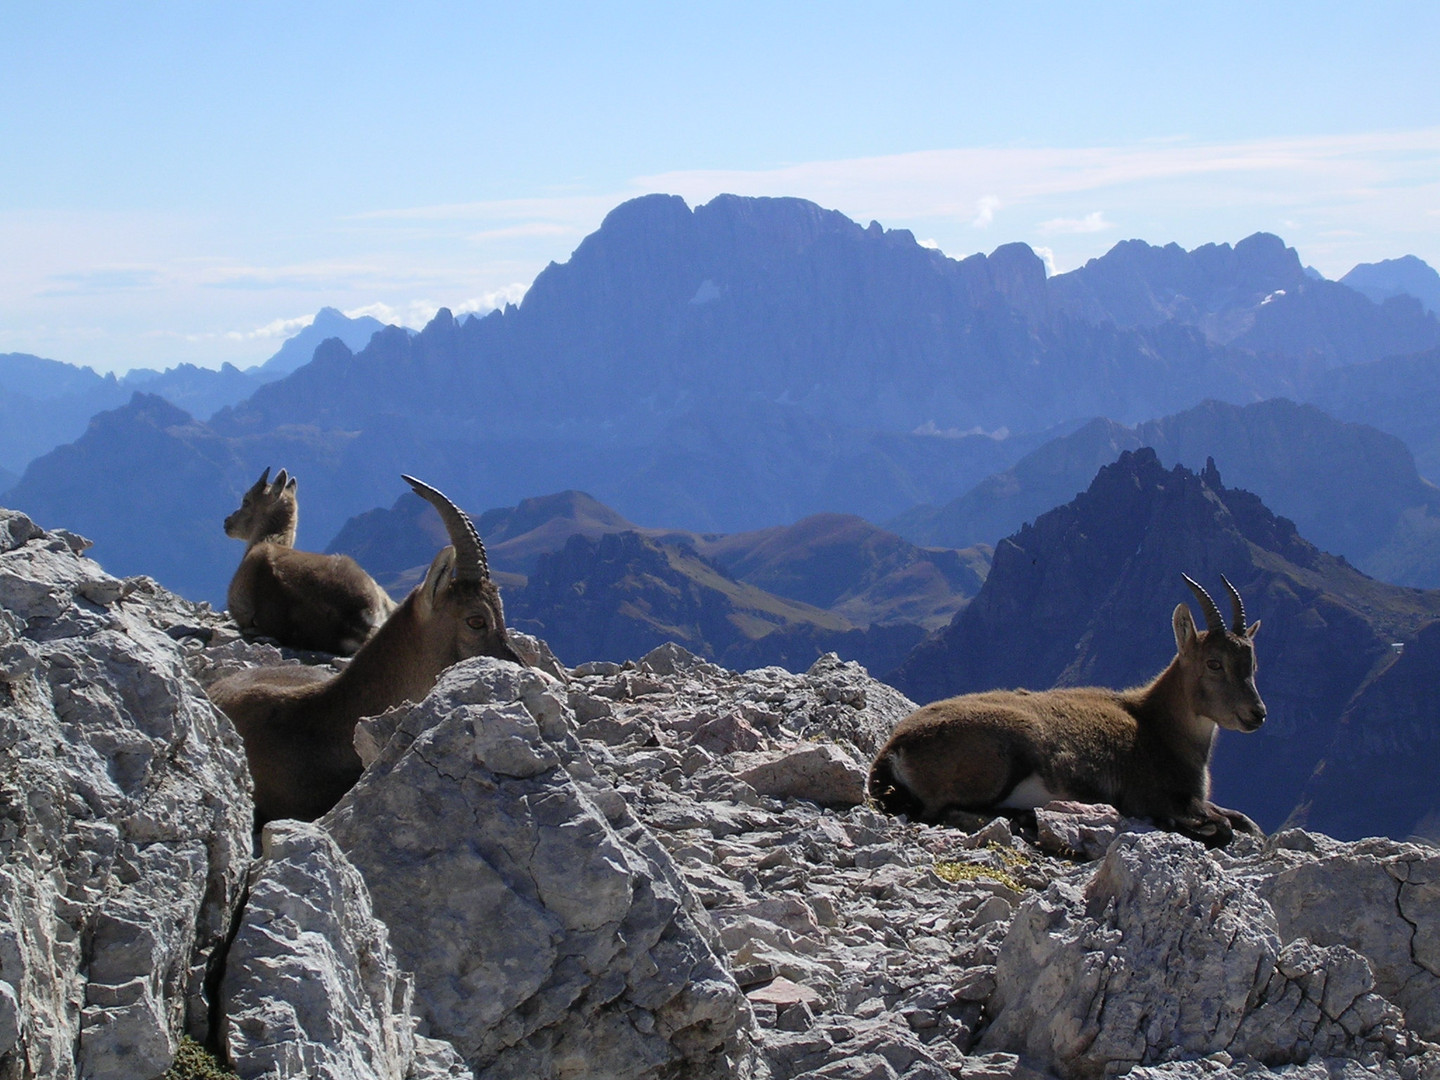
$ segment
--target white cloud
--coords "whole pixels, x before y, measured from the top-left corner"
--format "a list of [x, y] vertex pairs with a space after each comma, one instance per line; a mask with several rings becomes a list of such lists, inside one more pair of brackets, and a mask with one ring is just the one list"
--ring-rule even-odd
[[970, 223], [974, 228], [986, 228], [992, 223], [996, 211], [1001, 204], [1000, 199], [992, 195], [987, 195], [977, 200], [975, 214]]
[[500, 289], [488, 292], [479, 297], [466, 300], [451, 308], [456, 316], [467, 313], [485, 313], [510, 304], [519, 304], [528, 290], [528, 285], [524, 283], [513, 283]]
[[415, 328], [421, 327], [430, 320], [442, 305], [427, 299], [411, 300], [399, 306], [377, 301], [362, 306], [343, 310], [343, 315], [352, 319], [368, 316], [375, 318], [384, 323]]
[[225, 336], [231, 340], [242, 341], [261, 339], [287, 339], [312, 324], [315, 316], [311, 314], [287, 319], [277, 319], [253, 330], [228, 332]]
[[1055, 276], [1057, 272], [1054, 252], [1050, 247], [1033, 245], [1032, 249], [1038, 257], [1040, 257], [1045, 266], [1046, 274], [1047, 278]]
[[396, 305], [379, 301], [346, 310], [342, 313], [351, 319], [368, 315], [386, 323], [418, 329], [427, 324], [442, 307], [448, 307], [457, 318], [472, 313], [478, 314], [487, 313], [510, 303], [520, 303], [529, 287], [523, 283], [513, 283], [499, 289], [488, 291], [476, 296], [456, 302], [441, 303], [428, 298], [415, 299]]
[[1105, 220], [1102, 211], [1094, 211], [1080, 218], [1055, 218], [1039, 223], [1036, 227], [1036, 231], [1043, 235], [1066, 234], [1084, 234], [1100, 232], [1115, 228], [1114, 223]]

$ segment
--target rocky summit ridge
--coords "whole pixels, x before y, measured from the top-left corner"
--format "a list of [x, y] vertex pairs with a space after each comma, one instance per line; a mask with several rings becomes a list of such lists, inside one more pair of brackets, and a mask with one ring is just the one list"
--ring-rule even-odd
[[1030, 823], [977, 819], [930, 827], [880, 815], [863, 804], [864, 764], [911, 702], [855, 665], [824, 657], [807, 672], [725, 670], [669, 645], [631, 661], [560, 669], [538, 641], [522, 642], [535, 668], [478, 658], [452, 667], [425, 700], [362, 723], [356, 743], [368, 768], [358, 785], [320, 823], [272, 822], [251, 848], [249, 780], [236, 734], [204, 697], [203, 682], [247, 664], [317, 661], [242, 641], [222, 616], [139, 579], [117, 580], [85, 556], [82, 538], [0, 512], [0, 1077], [155, 1078], [168, 1069], [184, 1032], [211, 1047], [240, 1077], [819, 1078], [1086, 1080], [1090, 1077], [1435, 1080], [1440, 1059], [1440, 849], [1382, 839], [1345, 843], [1295, 829], [1214, 852], [1094, 806], [1051, 804]]

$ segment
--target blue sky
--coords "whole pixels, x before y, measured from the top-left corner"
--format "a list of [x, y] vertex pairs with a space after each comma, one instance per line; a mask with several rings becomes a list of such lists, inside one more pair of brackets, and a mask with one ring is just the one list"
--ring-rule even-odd
[[67, 3], [8, 0], [0, 42], [0, 347], [108, 369], [260, 362], [324, 304], [420, 326], [438, 306], [475, 311], [518, 296], [548, 261], [562, 261], [615, 203], [648, 191], [678, 192], [694, 205], [723, 191], [808, 197], [860, 220], [903, 229], [957, 257], [1024, 240], [1066, 271], [1128, 237], [1192, 247], [1271, 230], [1332, 278], [1358, 263], [1412, 253], [1440, 267], [1440, 86], [1433, 77], [1440, 4], [1428, 3], [731, 3], [705, 8], [668, 4]]

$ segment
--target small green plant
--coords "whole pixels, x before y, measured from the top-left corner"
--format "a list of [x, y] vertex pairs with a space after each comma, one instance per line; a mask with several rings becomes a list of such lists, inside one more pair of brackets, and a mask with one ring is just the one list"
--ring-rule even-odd
[[239, 1080], [236, 1074], [227, 1070], [199, 1043], [186, 1035], [182, 1039], [173, 1063], [159, 1080]]
[[995, 881], [1017, 893], [1026, 891], [1025, 887], [1006, 871], [976, 864], [950, 860], [937, 860], [934, 864], [933, 868], [938, 877], [952, 884], [984, 878]]

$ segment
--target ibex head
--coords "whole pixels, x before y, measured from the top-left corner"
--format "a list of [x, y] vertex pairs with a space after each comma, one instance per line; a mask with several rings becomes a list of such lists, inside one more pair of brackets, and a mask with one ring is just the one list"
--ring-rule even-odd
[[414, 491], [437, 509], [452, 543], [435, 556], [415, 599], [416, 613], [424, 628], [425, 649], [438, 664], [437, 670], [472, 656], [486, 655], [523, 663], [508, 641], [499, 589], [491, 579], [484, 545], [468, 516], [438, 490], [408, 475], [402, 477]]
[[293, 544], [295, 529], [298, 518], [297, 481], [282, 468], [273, 481], [269, 480], [268, 466], [258, 480], [244, 494], [240, 507], [224, 520], [225, 533], [232, 538], [254, 541], [264, 538], [276, 538], [288, 545]]
[[1227, 626], [1217, 605], [1203, 587], [1187, 576], [1181, 575], [1201, 603], [1207, 628], [1199, 633], [1187, 604], [1181, 603], [1175, 608], [1173, 620], [1179, 661], [1191, 686], [1195, 712], [1224, 728], [1247, 732], [1254, 731], [1262, 725], [1267, 711], [1255, 685], [1256, 660], [1253, 640], [1261, 624], [1258, 620], [1247, 627], [1243, 602], [1234, 586], [1222, 575], [1221, 579], [1230, 595], [1233, 615], [1232, 622]]

